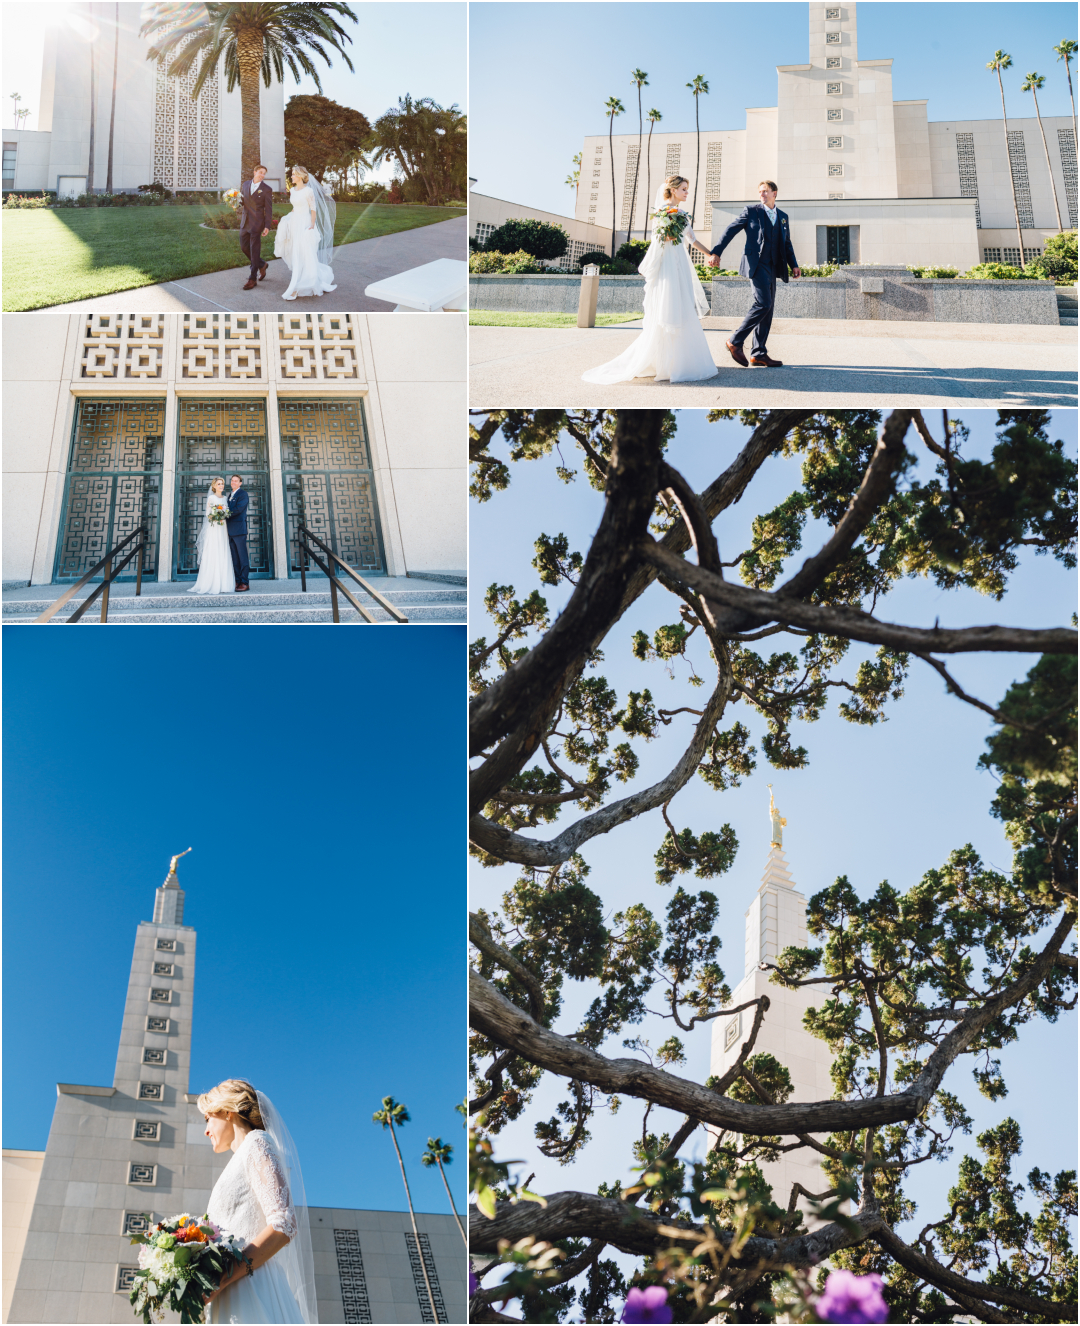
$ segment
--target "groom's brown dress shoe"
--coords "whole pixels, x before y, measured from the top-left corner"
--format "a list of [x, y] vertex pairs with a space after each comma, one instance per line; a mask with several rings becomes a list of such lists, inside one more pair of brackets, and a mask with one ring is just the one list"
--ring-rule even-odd
[[249, 279], [242, 288], [246, 291], [256, 288], [256, 281], [253, 279]]
[[748, 361], [744, 353], [740, 347], [729, 341], [725, 344], [736, 363], [742, 366], [748, 366]]
[[265, 279], [268, 268], [268, 263], [262, 262], [258, 278], [260, 281]]
[[751, 358], [750, 363], [754, 366], [779, 367], [783, 366], [783, 362], [771, 358], [766, 354], [759, 356], [755, 356]]
[[249, 587], [247, 584], [236, 585], [236, 591], [241, 592], [248, 591]]

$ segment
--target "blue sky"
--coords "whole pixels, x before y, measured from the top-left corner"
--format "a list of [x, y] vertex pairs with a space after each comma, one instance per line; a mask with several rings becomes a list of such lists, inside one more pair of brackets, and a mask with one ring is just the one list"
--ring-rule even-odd
[[[915, 660], [901, 702], [889, 702], [890, 721], [869, 729], [839, 720], [835, 703], [817, 724], [793, 724], [793, 740], [809, 749], [808, 769], [778, 772], [759, 753], [756, 771], [738, 788], [717, 794], [696, 777], [678, 794], [669, 812], [676, 823], [697, 833], [731, 823], [740, 845], [733, 869], [713, 881], [684, 880], [688, 890], [710, 889], [719, 898], [720, 963], [733, 987], [743, 975], [744, 914], [760, 882], [769, 846], [768, 782], [785, 817], [784, 848], [797, 887], [808, 899], [844, 873], [864, 898], [884, 879], [903, 891], [969, 841], [992, 867], [1008, 871], [1012, 851], [988, 807], [997, 784], [975, 766], [992, 723], [985, 714], [947, 696], [938, 675]], [[984, 1100], [972, 1082], [970, 1057], [953, 1066], [942, 1085], [957, 1093], [976, 1121], [971, 1138], [961, 1138], [951, 1161], [915, 1167], [904, 1187], [920, 1206], [917, 1226], [939, 1218], [960, 1157], [981, 1130], [1012, 1114], [1020, 1124], [1026, 1144], [1017, 1170], [1075, 1168], [1076, 1014], [1055, 1023], [1032, 1022], [1000, 1056], [1010, 1094], [998, 1103]], [[494, 635], [481, 600], [491, 582], [513, 585], [520, 599], [537, 587], [555, 615], [569, 594], [540, 584], [530, 565], [536, 535], [566, 533], [570, 548], [585, 552], [601, 515], [602, 497], [581, 478], [566, 487], [554, 477], [558, 456], [513, 466], [510, 489], [470, 508], [470, 638]], [[1076, 573], [1027, 551], [1000, 604], [972, 592], [943, 592], [923, 580], [902, 582], [876, 610], [884, 620], [950, 626], [995, 622], [1019, 626], [1065, 625], [1076, 604]], [[596, 1189], [599, 1182], [629, 1181], [630, 1142], [641, 1130], [643, 1103], [627, 1098], [617, 1116], [598, 1115], [583, 1156], [566, 1170], [537, 1154], [532, 1122], [548, 1118], [565, 1095], [565, 1083], [547, 1075], [524, 1116], [496, 1139], [497, 1158], [521, 1158], [537, 1192]], [[581, 853], [592, 869], [587, 883], [602, 898], [607, 915], [640, 900], [661, 919], [671, 891], [654, 883], [653, 856], [665, 832], [659, 809], [586, 844]], [[599, 669], [623, 700], [629, 689], [651, 688], [657, 708], [699, 704], [703, 694], [687, 685], [685, 663], [670, 683], [662, 663], [640, 663], [629, 653], [632, 633], [678, 620], [673, 597], [654, 585], [605, 639]], [[737, 453], [749, 433], [739, 422], [706, 423], [704, 411], [679, 411], [679, 428], [667, 456], [699, 492]], [[758, 473], [743, 500], [715, 523], [721, 554], [728, 560], [749, 545], [750, 520], [798, 487], [799, 461], [773, 457]], [[947, 666], [965, 689], [992, 704], [1035, 663], [1035, 656], [987, 655], [953, 656]], [[634, 744], [642, 763], [638, 778], [617, 793], [622, 797], [650, 784], [673, 766], [686, 731]], [[470, 906], [495, 907], [517, 877], [517, 867], [482, 868], [471, 863]], [[708, 1075], [711, 1023], [683, 1035], [689, 1063], [675, 1071], [700, 1082]], [[992, 445], [995, 411], [958, 411], [972, 432], [963, 454], [984, 456]], [[559, 1027], [569, 1028], [595, 995], [595, 987], [567, 982]], [[1061, 437], [1076, 458], [1076, 412], [1055, 413], [1050, 437]], [[624, 1034], [642, 1034], [656, 1047], [677, 1029], [654, 1016]], [[674, 1131], [682, 1117], [653, 1109], [649, 1129]], [[580, 814], [576, 811], [530, 834], [539, 838], [554, 837]], [[742, 705], [732, 715], [759, 737], [765, 726]], [[842, 675], [850, 675], [872, 649], [853, 645]], [[706, 1135], [700, 1130], [682, 1155], [703, 1157]], [[822, 531], [809, 528], [801, 559], [820, 544]], [[565, 464], [576, 467], [579, 452], [569, 441], [562, 449]], [[693, 652], [698, 671], [708, 678], [709, 658], [699, 649]], [[613, 1058], [624, 1054], [619, 1037], [602, 1047]], [[940, 437], [940, 412], [927, 417]]]
[[[431, 97], [441, 105], [465, 108], [467, 95], [466, 66], [467, 5], [461, 0], [395, 0], [389, 3], [351, 3], [359, 22], [341, 21], [353, 44], [344, 46], [354, 66], [354, 73], [331, 51], [334, 64], [329, 69], [316, 57], [324, 96], [359, 109], [373, 121], [408, 92], [414, 97]], [[62, 0], [36, 0], [32, 3], [6, 3], [2, 5], [4, 34], [3, 83], [0, 111], [5, 129], [14, 125], [11, 92], [19, 91], [24, 99], [18, 105], [32, 109], [24, 128], [39, 129], [40, 82], [43, 33], [49, 21], [57, 21], [70, 6]], [[306, 75], [298, 85], [287, 71], [284, 86], [285, 96], [316, 93], [315, 85]], [[134, 0], [124, 0], [125, 7], [134, 7]], [[385, 167], [378, 176], [390, 176]]]
[[[637, 94], [628, 76], [637, 67], [649, 74], [649, 86], [642, 90], [643, 109], [657, 108], [664, 117], [657, 130], [694, 129], [694, 100], [684, 85], [699, 73], [710, 83], [710, 94], [701, 98], [701, 125], [713, 129], [744, 129], [746, 107], [776, 105], [776, 65], [802, 63], [807, 59], [808, 5], [757, 0], [752, 3], [497, 3], [475, 0], [470, 9], [471, 111], [469, 169], [477, 192], [563, 215], [573, 215], [574, 192], [564, 183], [585, 135], [608, 132], [604, 103], [614, 94], [627, 109], [615, 122], [615, 132], [637, 132]], [[984, 66], [999, 46], [1013, 55], [1013, 68], [1004, 77], [1009, 116], [1034, 115], [1030, 95], [1019, 92], [1024, 73], [1035, 70], [1048, 78], [1038, 103], [1044, 116], [1071, 114], [1063, 63], [1057, 63], [1051, 48], [1064, 38], [1076, 38], [1076, 5], [1056, 3], [862, 3], [858, 7], [859, 58], [892, 58], [895, 99], [928, 98], [929, 119], [999, 117], [998, 81]], [[527, 56], [533, 42], [543, 55]]]
[[44, 1149], [59, 1081], [111, 1086], [137, 923], [149, 919], [172, 854], [194, 846], [179, 866], [188, 923], [198, 936], [190, 1090], [202, 1090], [229, 1076], [247, 1076], [274, 1098], [298, 1145], [310, 1205], [405, 1210], [404, 1194], [390, 1139], [370, 1119], [385, 1094], [405, 1102], [413, 1118], [400, 1137], [416, 1208], [443, 1214], [450, 1209], [438, 1173], [419, 1164], [429, 1134], [455, 1147], [449, 1175], [462, 1210], [466, 1168], [459, 1103], [465, 1094], [464, 863], [460, 840], [463, 628], [301, 631], [289, 627], [44, 630], [4, 628], [4, 1147]]

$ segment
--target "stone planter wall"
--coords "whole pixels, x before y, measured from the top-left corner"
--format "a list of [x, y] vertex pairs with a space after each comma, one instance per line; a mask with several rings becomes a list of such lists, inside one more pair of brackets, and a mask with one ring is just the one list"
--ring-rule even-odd
[[[581, 279], [579, 274], [535, 275], [469, 275], [469, 308], [480, 310], [527, 312], [554, 312], [577, 313]], [[645, 278], [634, 276], [599, 276], [597, 314], [642, 311]]]

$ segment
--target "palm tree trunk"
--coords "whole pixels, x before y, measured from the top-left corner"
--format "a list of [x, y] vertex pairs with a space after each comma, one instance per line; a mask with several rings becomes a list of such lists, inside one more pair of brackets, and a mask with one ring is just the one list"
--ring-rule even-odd
[[113, 158], [117, 79], [119, 21], [119, 0], [115, 0], [114, 9], [114, 52], [108, 150], [106, 191], [111, 194], [113, 190]]
[[251, 179], [256, 164], [260, 164], [260, 102], [259, 83], [263, 53], [263, 41], [260, 34], [253, 30], [242, 30], [237, 33], [237, 54], [241, 100], [242, 127], [241, 168], [242, 179]]
[[698, 185], [700, 162], [700, 136], [699, 113], [699, 95], [696, 91], [694, 95], [695, 103], [696, 141], [696, 156], [694, 194], [691, 216], [691, 227], [696, 226], [696, 198]]
[[614, 110], [609, 115], [609, 153], [611, 164], [611, 171], [613, 200], [612, 204], [613, 208], [611, 236], [611, 257], [614, 261], [615, 251], [615, 228], [616, 212], [615, 179], [613, 148], [613, 126]]
[[1074, 126], [1074, 154], [1078, 151], [1077, 137], [1077, 117], [1070, 65], [1068, 59], [1066, 59], [1066, 70], [1073, 116]]
[[440, 1173], [442, 1177], [455, 1218], [467, 1248], [468, 1244], [468, 1239], [460, 1218], [457, 1212], [451, 1189], [448, 1183], [441, 1159], [437, 1159]]
[[1006, 110], [1000, 68], [997, 73], [1001, 98], [1006, 141], [1007, 159], [1010, 169], [1010, 182], [1016, 228], [1019, 244], [1019, 255], [1020, 269], [1024, 271], [1024, 253], [1021, 229], [1016, 198], [1015, 183], [1012, 167], [1011, 149], [1009, 145]]
[[654, 126], [654, 122], [650, 120], [650, 131], [647, 143], [647, 156], [646, 219], [643, 235], [645, 242], [648, 242], [648, 223], [649, 215], [648, 208], [652, 205], [651, 188], [651, 139]]
[[643, 127], [641, 97], [641, 89], [639, 85], [638, 89], [639, 105], [639, 126], [638, 153], [635, 168], [634, 180], [632, 190], [632, 196], [630, 218], [630, 227], [628, 239], [632, 239], [636, 204], [636, 192], [640, 162], [640, 150]]
[[407, 1200], [418, 1255], [434, 1322], [438, 1323], [439, 1320], [420, 1241], [404, 1165], [399, 1146], [397, 1142], [392, 1119], [388, 1122], [392, 1140], [396, 1151]]
[[1056, 189], [1056, 183], [1054, 179], [1048, 148], [1037, 100], [1037, 95], [1033, 87], [1032, 92], [1038, 121], [1051, 182], [1059, 233], [1063, 233], [1063, 228]]
[[[89, 131], [88, 166], [86, 189], [87, 194], [93, 194], [96, 113], [95, 42], [89, 41], [90, 67], [90, 108]], [[88, 3], [87, 8], [91, 26], [93, 23], [93, 3]]]

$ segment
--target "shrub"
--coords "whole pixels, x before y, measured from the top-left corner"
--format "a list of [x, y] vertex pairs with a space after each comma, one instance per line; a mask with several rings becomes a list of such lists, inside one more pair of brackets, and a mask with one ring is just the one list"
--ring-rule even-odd
[[174, 193], [158, 182], [151, 183], [138, 186], [139, 192], [162, 198], [172, 197]]
[[488, 237], [485, 246], [489, 251], [506, 253], [523, 251], [538, 259], [553, 260], [565, 255], [568, 245], [568, 237], [562, 227], [530, 218], [511, 218], [506, 221]]
[[602, 275], [638, 275], [638, 264], [616, 256], [615, 260], [609, 260], [601, 264], [600, 271]]
[[636, 270], [640, 266], [650, 246], [645, 240], [629, 240], [620, 246], [616, 254], [616, 259], [621, 259], [633, 263]]
[[908, 266], [908, 270], [918, 278], [925, 279], [935, 279], [958, 278], [960, 274], [957, 268], [949, 266], [932, 266], [920, 267]]
[[799, 270], [802, 276], [822, 278], [831, 276], [839, 269], [839, 265], [827, 263], [819, 266], [801, 266]]
[[486, 250], [482, 252], [469, 254], [469, 271], [478, 274], [539, 274], [543, 269], [532, 255], [522, 250], [506, 254]]
[[735, 277], [739, 275], [737, 271], [721, 268], [713, 268], [703, 264], [695, 264], [695, 269], [699, 278], [704, 284], [708, 284], [714, 277]]
[[1051, 279], [1060, 285], [1074, 284], [1077, 280], [1078, 269], [1077, 244], [1077, 230], [1072, 230], [1053, 236], [1045, 241], [1042, 255], [1028, 264], [1028, 272], [1044, 279]]
[[47, 194], [43, 193], [37, 196], [19, 195], [10, 192], [2, 205], [6, 208], [44, 208], [49, 206], [53, 200]]
[[996, 262], [987, 262], [973, 266], [964, 274], [962, 279], [993, 279], [1010, 280], [1033, 279], [1028, 273], [1010, 265]]
[[577, 265], [581, 270], [587, 265], [598, 265], [602, 266], [610, 262], [611, 260], [608, 254], [602, 251], [588, 251], [579, 257]]

